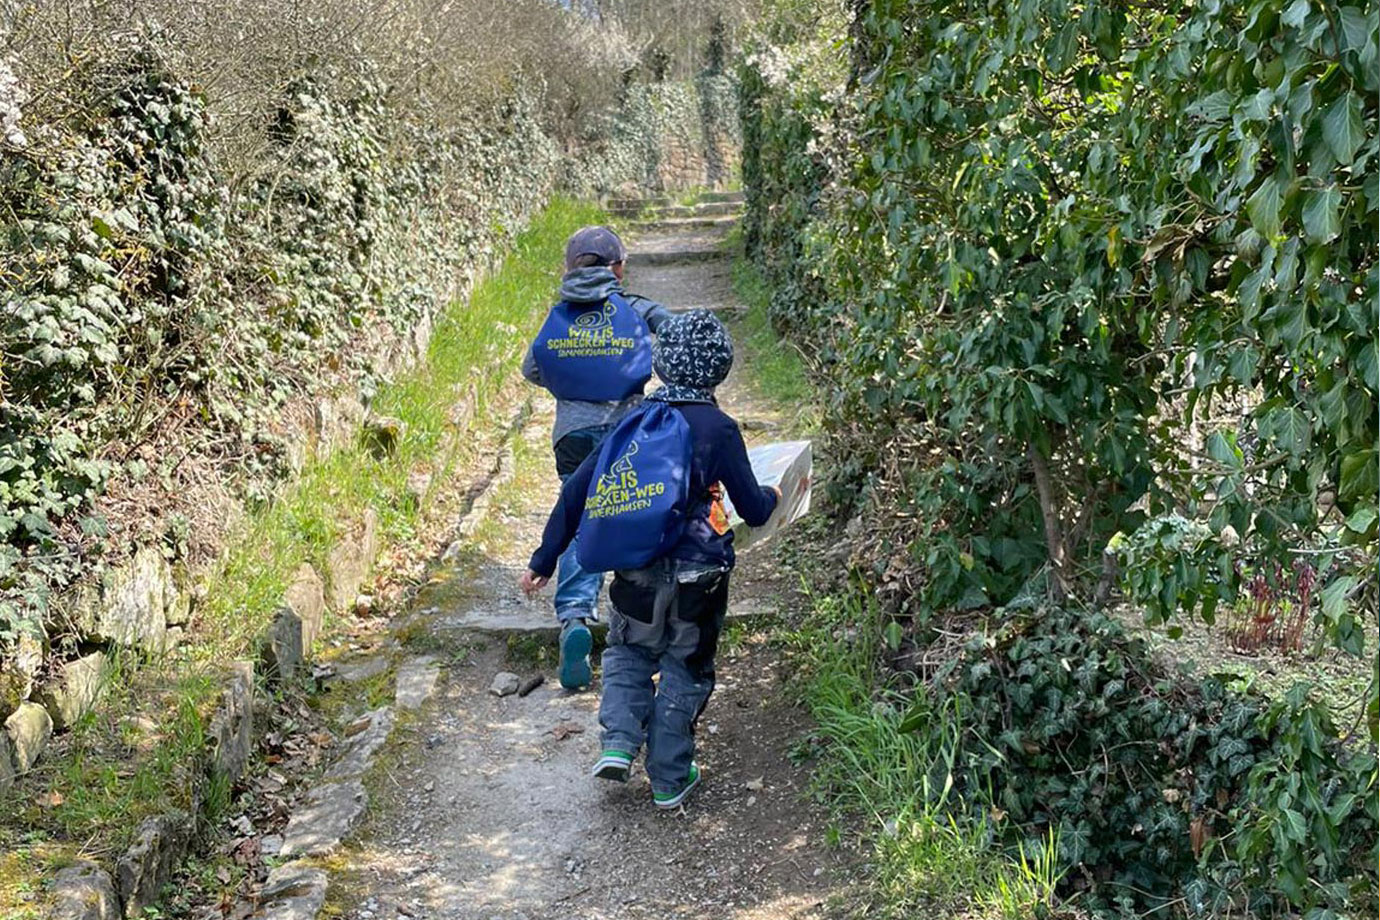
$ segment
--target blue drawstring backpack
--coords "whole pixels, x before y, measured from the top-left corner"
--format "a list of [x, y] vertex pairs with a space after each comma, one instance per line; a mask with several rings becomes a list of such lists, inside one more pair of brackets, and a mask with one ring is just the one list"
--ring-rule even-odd
[[552, 308], [533, 345], [533, 355], [543, 383], [557, 398], [595, 402], [616, 402], [641, 393], [652, 372], [651, 332], [644, 318], [619, 294], [613, 293], [603, 303], [578, 303], [563, 301]]
[[692, 443], [688, 424], [678, 410], [661, 401], [649, 401], [628, 416], [604, 439], [598, 454], [578, 532], [577, 559], [585, 571], [607, 571], [640, 569], [668, 553], [682, 537], [687, 520]]

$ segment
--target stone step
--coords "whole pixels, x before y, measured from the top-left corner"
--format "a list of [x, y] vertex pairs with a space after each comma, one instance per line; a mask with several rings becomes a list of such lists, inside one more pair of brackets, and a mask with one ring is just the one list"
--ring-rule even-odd
[[[685, 199], [664, 195], [653, 195], [644, 197], [615, 197], [607, 200], [606, 206], [609, 211], [635, 213], [644, 209], [687, 205]], [[743, 204], [745, 200], [742, 190], [731, 191], [705, 191], [696, 196], [692, 204]]]
[[727, 255], [719, 246], [705, 247], [700, 246], [675, 249], [663, 249], [631, 252], [628, 257], [628, 264], [633, 267], [641, 266], [645, 267], [707, 262], [726, 259]]
[[613, 198], [608, 200], [605, 205], [606, 209], [613, 213], [638, 213], [647, 208], [666, 207], [678, 204], [677, 200], [664, 196], [655, 196], [643, 198]]
[[730, 230], [740, 219], [733, 215], [721, 215], [719, 216], [705, 216], [670, 218], [635, 222], [631, 227], [638, 232], [674, 232], [684, 230]]
[[743, 204], [745, 200], [744, 193], [740, 190], [732, 191], [713, 191], [702, 193], [699, 197], [700, 202], [734, 203], [739, 204]]
[[698, 264], [727, 259], [723, 244], [727, 237], [728, 225], [719, 225], [712, 229], [679, 229], [668, 232], [648, 233], [637, 237], [630, 246], [629, 266], [663, 266], [694, 263]]
[[731, 202], [707, 202], [694, 205], [675, 205], [653, 208], [643, 214], [648, 217], [656, 219], [705, 217], [718, 216], [736, 216], [741, 214], [742, 209], [739, 204]]
[[720, 202], [715, 201], [688, 205], [673, 204], [641, 206], [609, 207], [610, 213], [618, 217], [631, 217], [652, 220], [721, 216], [736, 216], [742, 213], [742, 204], [730, 201]]
[[[440, 615], [431, 627], [437, 632], [470, 631], [500, 636], [517, 634], [526, 635], [549, 635], [553, 640], [559, 636], [560, 629], [548, 605], [527, 604], [521, 607], [493, 610], [476, 609], [456, 614]], [[774, 605], [755, 599], [730, 605], [727, 615], [729, 622], [752, 622], [776, 616], [779, 612]], [[600, 633], [607, 631], [606, 619], [590, 624], [592, 631]]]

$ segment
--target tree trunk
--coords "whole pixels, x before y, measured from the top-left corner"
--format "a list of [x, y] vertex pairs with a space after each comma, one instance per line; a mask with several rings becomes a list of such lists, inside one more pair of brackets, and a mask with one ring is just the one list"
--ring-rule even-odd
[[1056, 497], [1046, 461], [1033, 441], [1028, 449], [1042, 515], [1052, 575], [1050, 584], [1052, 599], [1060, 605], [1067, 599], [1068, 591], [1066, 548], [1062, 533]]

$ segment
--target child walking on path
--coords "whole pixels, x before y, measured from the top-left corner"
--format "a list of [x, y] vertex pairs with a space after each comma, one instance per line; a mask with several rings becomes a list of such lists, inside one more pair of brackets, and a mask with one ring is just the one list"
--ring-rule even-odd
[[[738, 424], [718, 408], [713, 391], [726, 377], [733, 361], [732, 345], [726, 329], [712, 313], [698, 309], [662, 322], [653, 350], [656, 373], [665, 383], [647, 399], [673, 406], [688, 426], [691, 444], [687, 513], [683, 532], [666, 554], [641, 569], [616, 571], [610, 590], [609, 634], [603, 658], [602, 753], [592, 771], [596, 777], [625, 781], [639, 752], [646, 746], [645, 764], [657, 807], [675, 808], [700, 781], [701, 772], [694, 760], [694, 727], [714, 688], [716, 650], [727, 607], [729, 575], [734, 565], [733, 535], [723, 514], [720, 490], [725, 488], [742, 518], [752, 527], [767, 523], [779, 500], [779, 492], [756, 482]], [[598, 454], [588, 457], [566, 481], [521, 586], [530, 594], [545, 585], [579, 528]]]
[[[557, 399], [552, 439], [557, 472], [564, 482], [599, 445], [608, 432], [641, 401], [645, 385], [651, 375], [651, 336], [671, 314], [661, 304], [621, 290], [627, 253], [619, 237], [608, 227], [594, 226], [578, 230], [568, 239], [560, 297], [524, 359], [521, 370], [526, 380], [550, 390]], [[573, 546], [559, 556], [554, 608], [561, 626], [559, 680], [566, 689], [581, 689], [591, 682], [589, 655], [593, 641], [585, 621], [597, 619], [597, 602], [604, 574], [581, 569]]]

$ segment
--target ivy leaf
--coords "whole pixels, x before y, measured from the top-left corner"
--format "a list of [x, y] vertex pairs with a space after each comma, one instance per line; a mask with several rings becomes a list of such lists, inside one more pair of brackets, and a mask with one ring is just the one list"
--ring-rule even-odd
[[1347, 610], [1347, 597], [1355, 585], [1355, 578], [1351, 576], [1346, 576], [1337, 579], [1330, 583], [1320, 594], [1321, 611], [1327, 622], [1338, 623]]
[[1340, 166], [1348, 166], [1353, 162], [1355, 155], [1365, 138], [1362, 100], [1353, 92], [1349, 91], [1329, 106], [1323, 120], [1323, 137]]
[[1236, 446], [1232, 437], [1221, 431], [1214, 431], [1209, 437], [1206, 444], [1207, 452], [1212, 459], [1232, 469], [1240, 469], [1243, 463], [1243, 458], [1241, 452]]
[[[1356, 803], [1358, 796], [1354, 793], [1347, 793], [1339, 798], [1326, 809], [1329, 818], [1333, 824], [1341, 826], [1350, 815]], [[1344, 889], [1342, 894], [1344, 898], [1346, 894]]]
[[1246, 210], [1253, 227], [1267, 240], [1274, 239], [1279, 235], [1281, 227], [1280, 209], [1283, 197], [1281, 187], [1276, 175], [1272, 174], [1264, 179], [1256, 190], [1246, 202]]
[[1373, 340], [1361, 349], [1355, 363], [1363, 382], [1373, 390], [1380, 386], [1380, 371], [1377, 367], [1378, 360], [1376, 344]]
[[1231, 113], [1233, 98], [1232, 94], [1225, 90], [1219, 90], [1194, 102], [1186, 108], [1186, 113], [1191, 116], [1196, 116], [1210, 122], [1225, 120]]
[[1237, 290], [1237, 296], [1243, 310], [1243, 318], [1248, 323], [1255, 319], [1261, 308], [1261, 291], [1269, 274], [1269, 263], [1263, 263], [1243, 279]]
[[97, 277], [109, 277], [115, 275], [115, 270], [110, 264], [100, 259], [78, 252], [73, 255], [73, 259], [87, 274]]
[[1268, 422], [1274, 440], [1280, 448], [1295, 456], [1299, 456], [1305, 453], [1310, 445], [1311, 435], [1311, 427], [1305, 414], [1297, 408], [1290, 407], [1273, 411]]
[[109, 216], [114, 223], [128, 231], [135, 232], [139, 231], [139, 223], [136, 217], [126, 208], [121, 207], [113, 210]]
[[1349, 516], [1345, 522], [1348, 529], [1359, 534], [1364, 534], [1371, 530], [1380, 515], [1374, 507], [1363, 507], [1358, 509]]
[[1311, 242], [1322, 243], [1329, 243], [1340, 234], [1341, 227], [1339, 211], [1341, 199], [1340, 191], [1334, 183], [1323, 189], [1309, 192], [1305, 197], [1303, 212], [1303, 221], [1307, 237]]
[[1284, 809], [1282, 813], [1285, 821], [1285, 832], [1288, 837], [1298, 843], [1305, 843], [1308, 837], [1306, 823], [1302, 814], [1293, 809]]
[[1332, 388], [1321, 395], [1318, 400], [1318, 408], [1323, 422], [1330, 428], [1339, 428], [1345, 421], [1347, 381], [1343, 378]]
[[20, 516], [19, 523], [31, 537], [38, 539], [50, 537], [54, 532], [52, 526], [46, 516], [40, 513], [30, 511]]
[[1376, 494], [1376, 450], [1366, 450], [1342, 457], [1340, 468], [1339, 497], [1345, 501]]
[[1310, 10], [1309, 0], [1296, 0], [1284, 11], [1281, 17], [1282, 24], [1292, 28], [1297, 28], [1303, 25]]
[[1249, 386], [1254, 377], [1259, 357], [1254, 347], [1247, 346], [1237, 349], [1229, 360], [1229, 372], [1234, 379], [1243, 386]]
[[1347, 50], [1361, 51], [1373, 33], [1374, 25], [1368, 22], [1366, 14], [1356, 7], [1352, 6], [1345, 6], [1338, 13], [1345, 45]]
[[1276, 321], [1276, 327], [1279, 331], [1281, 338], [1292, 348], [1296, 348], [1303, 339], [1308, 330], [1307, 313], [1307, 304], [1294, 300], [1282, 301], [1274, 312]]

